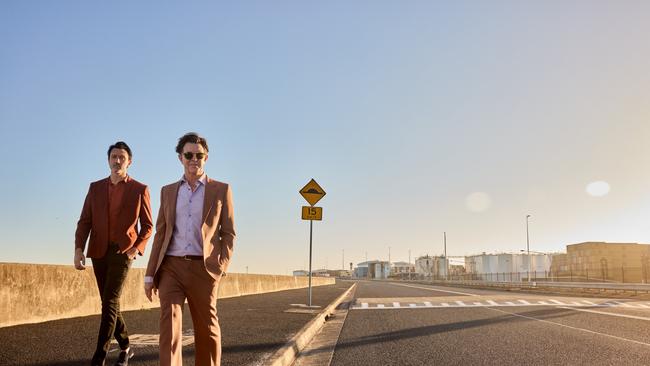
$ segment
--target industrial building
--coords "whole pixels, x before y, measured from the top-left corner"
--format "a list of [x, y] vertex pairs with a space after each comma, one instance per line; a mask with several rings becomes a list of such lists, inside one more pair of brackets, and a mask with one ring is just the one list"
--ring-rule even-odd
[[494, 281], [519, 281], [531, 278], [543, 278], [547, 276], [551, 268], [551, 254], [537, 253], [510, 253], [490, 254], [482, 253], [481, 255], [465, 256], [465, 266], [468, 279], [472, 279]]
[[410, 273], [414, 273], [415, 271], [415, 265], [411, 263], [405, 262], [393, 262], [391, 268], [391, 275], [400, 276], [405, 274], [407, 275]]
[[553, 277], [564, 280], [573, 281], [594, 281], [617, 282], [647, 283], [650, 278], [650, 244], [626, 243], [587, 242], [567, 245], [566, 249], [567, 253], [554, 257], [551, 269]]
[[390, 274], [390, 262], [385, 261], [373, 260], [375, 261], [370, 261], [358, 263], [354, 271], [354, 277], [358, 278], [377, 279], [387, 279]]
[[425, 278], [440, 279], [447, 278], [448, 273], [449, 263], [448, 259], [444, 256], [434, 257], [427, 255], [420, 257], [416, 259], [415, 264], [415, 270], [416, 274]]

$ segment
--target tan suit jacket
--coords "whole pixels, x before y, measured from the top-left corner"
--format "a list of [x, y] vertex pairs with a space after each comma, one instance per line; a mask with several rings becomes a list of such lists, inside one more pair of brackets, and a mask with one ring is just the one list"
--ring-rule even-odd
[[[149, 191], [147, 186], [131, 178], [127, 181], [120, 209], [118, 222], [112, 223], [119, 234], [117, 240], [122, 254], [133, 247], [137, 248], [140, 254], [144, 253], [145, 246], [153, 230]], [[75, 247], [84, 249], [89, 235], [87, 258], [101, 258], [105, 255], [109, 242], [109, 211], [108, 192], [110, 181], [110, 177], [91, 183], [83, 206], [75, 235]], [[138, 231], [138, 221], [140, 226]]]
[[[212, 277], [217, 279], [226, 272], [232, 256], [235, 237], [234, 214], [231, 189], [228, 184], [207, 178], [203, 208], [202, 225], [203, 253], [205, 268]], [[156, 228], [151, 253], [146, 271], [146, 276], [154, 277], [154, 285], [158, 288], [158, 273], [172, 238], [175, 224], [177, 196], [181, 181], [164, 186], [161, 190], [161, 203], [156, 224]]]

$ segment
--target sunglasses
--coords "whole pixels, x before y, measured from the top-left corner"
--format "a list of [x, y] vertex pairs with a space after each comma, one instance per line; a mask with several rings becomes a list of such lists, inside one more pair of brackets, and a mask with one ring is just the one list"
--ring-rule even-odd
[[183, 155], [187, 160], [192, 160], [193, 156], [195, 156], [197, 160], [202, 160], [207, 154], [198, 152], [200, 153], [185, 152]]

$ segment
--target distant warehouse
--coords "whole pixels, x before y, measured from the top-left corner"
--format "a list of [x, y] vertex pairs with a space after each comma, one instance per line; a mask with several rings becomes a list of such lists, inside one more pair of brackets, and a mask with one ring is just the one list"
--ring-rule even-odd
[[567, 245], [567, 253], [554, 256], [551, 267], [551, 271], [554, 277], [575, 281], [591, 281], [647, 283], [650, 276], [650, 244], [628, 243], [584, 242], [576, 244]]

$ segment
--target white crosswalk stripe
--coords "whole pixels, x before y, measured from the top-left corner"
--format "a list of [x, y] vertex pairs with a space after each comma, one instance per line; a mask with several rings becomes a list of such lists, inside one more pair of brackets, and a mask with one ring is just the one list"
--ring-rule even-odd
[[438, 302], [432, 301], [412, 302], [402, 303], [397, 301], [384, 303], [377, 302], [378, 299], [365, 299], [371, 302], [361, 302], [352, 306], [352, 309], [359, 310], [382, 309], [399, 309], [403, 308], [416, 309], [449, 308], [478, 307], [528, 306], [554, 306], [577, 307], [589, 308], [600, 307], [610, 307], [632, 309], [650, 309], [650, 303], [645, 303], [635, 302], [629, 303], [621, 301], [611, 300], [594, 300], [597, 302], [581, 299], [570, 299], [563, 302], [555, 299], [540, 300], [512, 299], [511, 301], [486, 299], [481, 301], [474, 301], [469, 303], [459, 300], [455, 300], [451, 302]]

